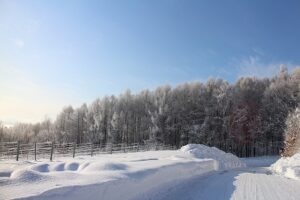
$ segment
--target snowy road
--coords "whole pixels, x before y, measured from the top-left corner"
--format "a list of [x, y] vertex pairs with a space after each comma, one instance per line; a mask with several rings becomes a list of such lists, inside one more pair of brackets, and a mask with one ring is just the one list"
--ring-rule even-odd
[[138, 199], [172, 200], [179, 199], [200, 200], [198, 199], [208, 200], [224, 200], [228, 199], [239, 200], [279, 200], [300, 200], [300, 181], [289, 179], [272, 174], [267, 167], [261, 166], [253, 166], [237, 170], [221, 172], [203, 176], [196, 177], [183, 181], [172, 184], [158, 190], [151, 191], [144, 195], [137, 198]]

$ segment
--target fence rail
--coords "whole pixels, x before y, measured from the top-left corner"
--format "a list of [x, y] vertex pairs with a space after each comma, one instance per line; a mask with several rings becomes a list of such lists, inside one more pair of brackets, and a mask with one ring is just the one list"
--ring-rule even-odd
[[136, 144], [138, 143], [128, 145], [124, 144], [108, 144], [104, 145], [89, 143], [75, 144], [77, 143], [66, 143], [60, 144], [52, 142], [38, 143], [21, 144], [20, 142], [4, 142], [0, 144], [0, 159], [4, 159], [27, 160], [50, 159], [51, 162], [55, 157], [66, 157], [87, 156], [92, 156], [102, 154], [110, 154], [117, 153], [136, 152], [140, 151], [161, 150], [174, 150], [175, 148], [169, 145], [158, 144], [154, 145]]
[[[140, 144], [136, 143], [128, 145], [123, 143], [119, 144], [109, 144], [103, 145], [92, 143], [83, 143], [79, 144], [73, 143], [65, 143], [61, 144], [52, 142], [36, 143], [22, 144], [19, 142], [2, 142], [0, 145], [0, 159], [16, 159], [17, 161], [20, 159], [24, 160], [50, 159], [51, 161], [56, 157], [66, 157], [87, 156], [87, 155], [92, 156], [102, 154], [106, 154], [121, 153], [142, 151], [157, 150], [172, 150], [180, 148], [169, 145], [159, 144]], [[240, 157], [250, 157], [270, 155], [279, 155], [281, 150], [283, 146], [283, 142], [279, 141], [272, 142], [266, 143], [262, 143], [236, 144], [231, 141], [212, 145], [210, 144], [205, 144], [208, 146], [214, 146], [226, 152], [232, 153]]]

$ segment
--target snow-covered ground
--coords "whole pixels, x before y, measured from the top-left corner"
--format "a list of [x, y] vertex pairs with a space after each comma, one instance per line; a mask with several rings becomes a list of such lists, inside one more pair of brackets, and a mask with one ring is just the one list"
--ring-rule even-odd
[[288, 178], [297, 179], [295, 180], [300, 180], [300, 153], [298, 153], [294, 155], [295, 156], [284, 158], [284, 157], [280, 159], [270, 167], [275, 172], [284, 176]]
[[19, 162], [11, 161], [0, 161], [0, 199], [68, 199], [72, 200], [83, 199], [133, 199], [137, 200], [148, 199], [206, 199], [299, 199], [300, 193], [300, 181], [286, 178], [280, 175], [273, 174], [270, 165], [276, 162], [279, 157], [267, 157], [240, 159], [233, 155], [219, 150], [201, 145], [190, 144], [177, 151], [157, 151], [104, 155], [94, 157], [64, 158], [57, 158], [55, 162], [43, 161], [32, 162], [26, 161]]
[[203, 145], [188, 145], [177, 151], [158, 151], [121, 154], [103, 155], [95, 157], [82, 157], [74, 159], [68, 158], [57, 159], [55, 162], [43, 161], [32, 162], [28, 161], [19, 162], [11, 161], [1, 161], [0, 170], [0, 199], [26, 198], [31, 199], [129, 199], [140, 196], [148, 191], [162, 186], [178, 180], [182, 180], [216, 171], [246, 166], [245, 164], [232, 154], [225, 153], [215, 148], [207, 147]]

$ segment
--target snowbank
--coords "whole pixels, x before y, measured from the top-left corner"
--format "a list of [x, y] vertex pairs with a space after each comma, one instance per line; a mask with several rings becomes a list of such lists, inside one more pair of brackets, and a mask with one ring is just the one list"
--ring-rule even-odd
[[195, 176], [213, 172], [217, 170], [225, 170], [245, 166], [245, 164], [232, 154], [228, 154], [216, 148], [192, 144], [183, 147], [177, 151], [158, 151], [150, 152], [124, 153], [109, 155], [102, 155], [94, 157], [80, 157], [75, 159], [69, 158], [57, 158], [57, 161], [52, 162], [46, 161], [39, 161], [31, 163], [27, 163], [15, 162], [16, 166], [12, 168], [13, 163], [0, 167], [1, 190], [0, 199], [5, 199], [27, 197], [30, 199], [122, 199], [131, 199], [150, 190], [175, 181], [178, 181]]
[[291, 157], [286, 157], [280, 158], [277, 162], [272, 165], [271, 164], [271, 169], [276, 173], [280, 174], [288, 178], [297, 179], [295, 180], [300, 180], [300, 153], [298, 153]]
[[234, 155], [230, 153], [226, 153], [215, 147], [210, 147], [200, 144], [189, 144], [185, 146], [183, 146], [180, 150], [183, 152], [191, 154], [195, 157], [201, 159], [205, 158], [209, 158], [213, 159], [217, 161], [218, 165], [215, 170], [226, 170], [240, 167], [244, 167], [247, 165], [239, 159], [239, 158]]

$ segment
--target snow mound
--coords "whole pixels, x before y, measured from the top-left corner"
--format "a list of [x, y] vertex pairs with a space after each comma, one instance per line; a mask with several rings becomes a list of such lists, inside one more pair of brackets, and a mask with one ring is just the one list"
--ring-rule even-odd
[[54, 164], [50, 163], [52, 164], [45, 163], [35, 164], [34, 165], [30, 167], [30, 170], [43, 173], [51, 172], [68, 171], [77, 171], [79, 169], [80, 165], [80, 163], [76, 162], [71, 162], [67, 163], [63, 162], [62, 163]]
[[14, 179], [18, 179], [21, 182], [34, 182], [39, 181], [45, 179], [45, 176], [44, 176], [38, 172], [32, 170], [24, 169], [19, 169], [21, 170], [16, 170], [11, 174], [10, 178]]
[[51, 167], [51, 171], [64, 171], [65, 169], [65, 163], [59, 163]]
[[79, 168], [80, 164], [76, 162], [70, 162], [72, 163], [67, 163], [65, 166], [65, 170], [74, 171], [75, 171]]
[[272, 165], [271, 166], [272, 171], [274, 171], [274, 172], [282, 175], [288, 178], [297, 179], [295, 180], [300, 180], [300, 153], [298, 153], [291, 157], [284, 157], [280, 158], [277, 162]]
[[215, 147], [210, 147], [200, 144], [189, 144], [185, 146], [183, 146], [180, 150], [180, 151], [188, 153], [192, 155], [196, 158], [201, 159], [209, 158], [213, 159], [217, 161], [218, 165], [215, 170], [224, 170], [242, 167], [246, 167], [246, 164], [239, 159], [239, 158], [234, 155], [230, 153], [226, 153], [223, 151]]
[[43, 163], [41, 164], [37, 164], [31, 167], [31, 168], [33, 171], [42, 172], [49, 172], [49, 164]]
[[107, 162], [95, 161], [92, 161], [88, 162], [70, 162], [50, 163], [43, 163], [35, 164], [29, 167], [27, 170], [29, 170], [33, 173], [48, 173], [52, 174], [52, 172], [60, 172], [71, 171], [75, 173], [76, 172], [85, 172], [92, 173], [96, 172], [113, 171], [119, 171], [126, 170], [128, 169], [128, 165], [122, 163], [116, 162]]
[[92, 163], [85, 167], [80, 171], [85, 172], [93, 172], [110, 171], [114, 171], [127, 170], [128, 166], [125, 164], [120, 163], [106, 162], [108, 163], [94, 162], [96, 163]]

